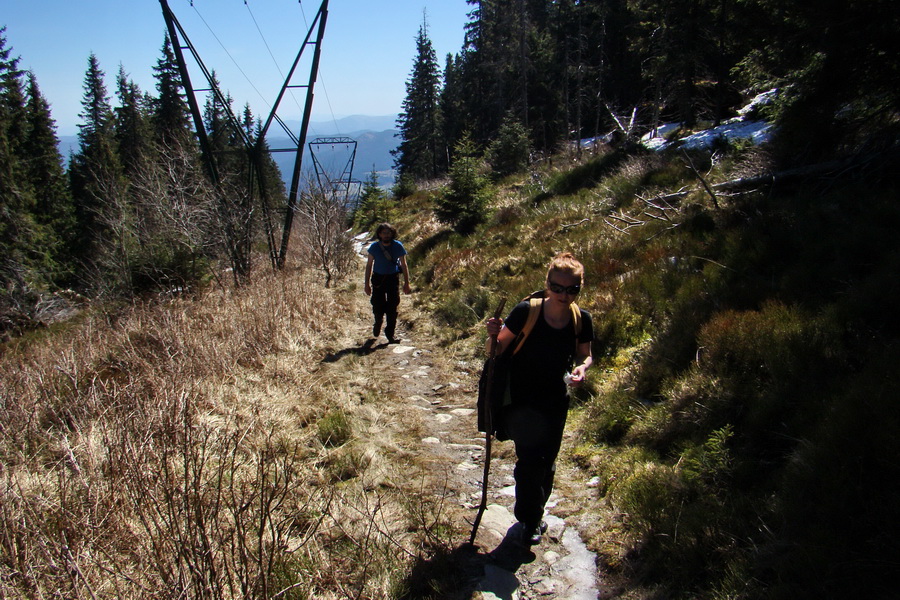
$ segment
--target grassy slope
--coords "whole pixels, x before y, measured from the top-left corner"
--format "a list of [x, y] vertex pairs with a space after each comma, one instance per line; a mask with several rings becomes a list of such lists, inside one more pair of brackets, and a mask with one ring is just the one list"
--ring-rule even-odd
[[418, 584], [409, 572], [414, 561], [445, 532], [439, 494], [422, 494], [425, 467], [409, 449], [419, 446], [418, 416], [389, 376], [356, 354], [360, 323], [368, 323], [370, 311], [357, 284], [362, 275], [325, 290], [319, 272], [290, 270], [273, 277], [263, 272], [242, 290], [210, 290], [201, 297], [88, 311], [58, 330], [38, 332], [0, 347], [0, 598], [318, 598], [390, 598]]
[[[886, 597], [898, 568], [898, 491], [900, 412], [892, 405], [898, 391], [898, 315], [900, 251], [897, 187], [879, 170], [827, 176], [711, 199], [681, 156], [606, 154], [582, 161], [558, 159], [527, 179], [510, 179], [499, 186], [496, 209], [475, 234], [463, 237], [426, 218], [431, 191], [407, 200], [398, 223], [413, 250], [410, 261], [423, 287], [420, 301], [446, 329], [447, 344], [482, 335], [480, 323], [504, 293], [514, 300], [541, 286], [544, 266], [555, 251], [572, 250], [587, 266], [586, 288], [578, 302], [594, 314], [597, 364], [591, 389], [582, 394], [576, 413], [580, 443], [571, 458], [601, 481], [596, 509], [607, 513], [607, 525], [592, 541], [607, 569], [629, 577], [624, 596], [680, 598]], [[692, 159], [712, 184], [761, 171], [766, 166], [762, 153], [732, 150], [712, 165], [704, 155]], [[660, 196], [681, 190], [689, 193], [663, 200]]]
[[[579, 302], [595, 316], [597, 366], [572, 415], [579, 441], [569, 457], [600, 482], [595, 507], [606, 525], [591, 540], [607, 569], [622, 575], [622, 598], [887, 597], [897, 566], [898, 412], [890, 401], [897, 395], [898, 262], [896, 189], [870, 169], [863, 178], [821, 178], [713, 201], [700, 190], [663, 202], [658, 195], [700, 186], [682, 160], [612, 153], [581, 162], [558, 158], [535, 176], [503, 182], [492, 217], [473, 235], [461, 238], [429, 218], [430, 193], [421, 193], [395, 210], [419, 292], [415, 298], [441, 328], [447, 357], [477, 356], [483, 335], [481, 322], [503, 293], [515, 300], [540, 286], [545, 263], [554, 252], [572, 249], [588, 267], [587, 286]], [[395, 414], [384, 417], [376, 447], [359, 443], [355, 434], [382, 422], [382, 398], [370, 390], [391, 389], [353, 357], [326, 367], [321, 354], [347, 348], [347, 321], [368, 319], [352, 282], [324, 291], [317, 273], [292, 272], [237, 291], [214, 290], [199, 302], [183, 300], [87, 315], [64, 330], [0, 347], [0, 597], [164, 597], [179, 589], [198, 597], [347, 597], [397, 597], [410, 561], [433, 545], [428, 539], [438, 522], [397, 483], [409, 458], [397, 440], [409, 429]], [[760, 157], [734, 154], [723, 157], [708, 175], [713, 182], [754, 171]], [[373, 529], [372, 505], [391, 517]]]

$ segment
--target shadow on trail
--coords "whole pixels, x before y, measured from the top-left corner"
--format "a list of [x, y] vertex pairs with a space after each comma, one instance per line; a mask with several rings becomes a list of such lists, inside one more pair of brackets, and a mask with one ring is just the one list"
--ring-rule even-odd
[[439, 549], [429, 558], [419, 557], [415, 562], [405, 583], [407, 592], [400, 597], [407, 600], [438, 597], [455, 598], [471, 598], [480, 592], [489, 592], [501, 600], [512, 600], [521, 585], [516, 573], [521, 566], [535, 561], [536, 556], [529, 547], [522, 544], [521, 524], [517, 523], [510, 527], [501, 543], [489, 553], [479, 546], [465, 543], [453, 549]]
[[387, 348], [389, 344], [385, 342], [377, 345], [374, 338], [370, 338], [359, 347], [352, 347], [343, 349], [334, 353], [327, 354], [322, 360], [323, 363], [331, 363], [336, 362], [348, 355], [364, 356], [381, 349]]
[[522, 541], [523, 533], [521, 523], [514, 523], [507, 531], [506, 535], [499, 545], [487, 555], [491, 563], [497, 567], [513, 574], [524, 564], [534, 562], [536, 556], [529, 546], [523, 545]]

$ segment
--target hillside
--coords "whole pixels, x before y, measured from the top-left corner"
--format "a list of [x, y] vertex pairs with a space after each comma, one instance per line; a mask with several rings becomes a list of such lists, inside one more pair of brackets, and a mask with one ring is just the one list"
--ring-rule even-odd
[[[585, 262], [588, 276], [578, 303], [594, 315], [596, 363], [572, 410], [558, 495], [559, 518], [596, 553], [602, 598], [891, 598], [896, 573], [898, 414], [891, 403], [898, 391], [898, 266], [896, 156], [882, 155], [772, 181], [765, 152], [739, 143], [715, 153], [670, 154], [602, 147], [594, 154], [557, 156], [498, 183], [487, 220], [463, 236], [430, 216], [438, 189], [418, 192], [393, 209], [412, 267], [414, 292], [401, 307], [403, 347], [368, 341], [369, 315], [358, 272], [329, 289], [315, 269], [260, 276], [242, 290], [214, 286], [196, 296], [84, 310], [77, 318], [6, 344], [0, 350], [0, 451], [3, 466], [0, 541], [0, 596], [169, 597], [175, 589], [190, 597], [466, 598], [486, 560], [463, 553], [482, 458], [471, 412], [484, 339], [483, 320], [502, 296], [512, 300], [540, 287], [546, 262], [558, 250], [571, 250]], [[551, 561], [565, 552], [559, 532], [534, 562], [516, 566], [522, 597], [537, 597], [553, 587]], [[496, 447], [494, 486], [508, 485], [509, 445]], [[509, 504], [497, 488], [492, 501]]]
[[[479, 324], [503, 296], [515, 299], [540, 286], [544, 264], [557, 251], [571, 250], [586, 263], [586, 286], [578, 302], [595, 316], [593, 387], [581, 395], [572, 420], [578, 441], [569, 458], [598, 484], [593, 512], [604, 515], [589, 544], [608, 573], [627, 580], [614, 596], [632, 598], [690, 598], [891, 597], [898, 564], [885, 557], [897, 555], [897, 484], [898, 420], [891, 404], [898, 391], [898, 254], [896, 186], [889, 174], [896, 165], [895, 153], [772, 176], [765, 152], [740, 143], [717, 151], [663, 154], [606, 149], [589, 158], [557, 157], [523, 177], [510, 178], [497, 188], [496, 210], [472, 235], [462, 236], [418, 217], [405, 223], [415, 242], [411, 260], [425, 281], [419, 302], [447, 330], [450, 349], [482, 334]], [[431, 203], [425, 192], [418, 197], [422, 209]]]

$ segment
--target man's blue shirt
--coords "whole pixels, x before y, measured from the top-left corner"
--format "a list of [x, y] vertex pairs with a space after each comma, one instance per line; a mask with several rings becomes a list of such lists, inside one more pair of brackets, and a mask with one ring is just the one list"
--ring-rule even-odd
[[[396, 274], [401, 272], [399, 259], [408, 253], [401, 242], [393, 240], [390, 246], [386, 247], [379, 241], [374, 242], [368, 249], [368, 253], [374, 257], [373, 272], [382, 275]], [[383, 248], [390, 253], [392, 260], [388, 260], [381, 248]]]

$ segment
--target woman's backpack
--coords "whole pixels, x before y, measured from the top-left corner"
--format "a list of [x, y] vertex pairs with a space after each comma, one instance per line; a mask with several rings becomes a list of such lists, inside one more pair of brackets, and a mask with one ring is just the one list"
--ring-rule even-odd
[[[512, 403], [510, 392], [509, 369], [512, 358], [521, 348], [539, 318], [545, 291], [541, 290], [526, 297], [522, 301], [529, 301], [529, 311], [525, 325], [510, 345], [501, 355], [485, 360], [479, 380], [477, 407], [477, 426], [479, 432], [486, 432], [486, 411], [489, 404], [491, 411], [491, 432], [500, 442], [509, 439], [503, 426], [503, 410]], [[581, 332], [581, 310], [576, 304], [572, 303], [571, 308], [576, 337]], [[491, 359], [494, 361], [490, 400], [486, 401]]]

